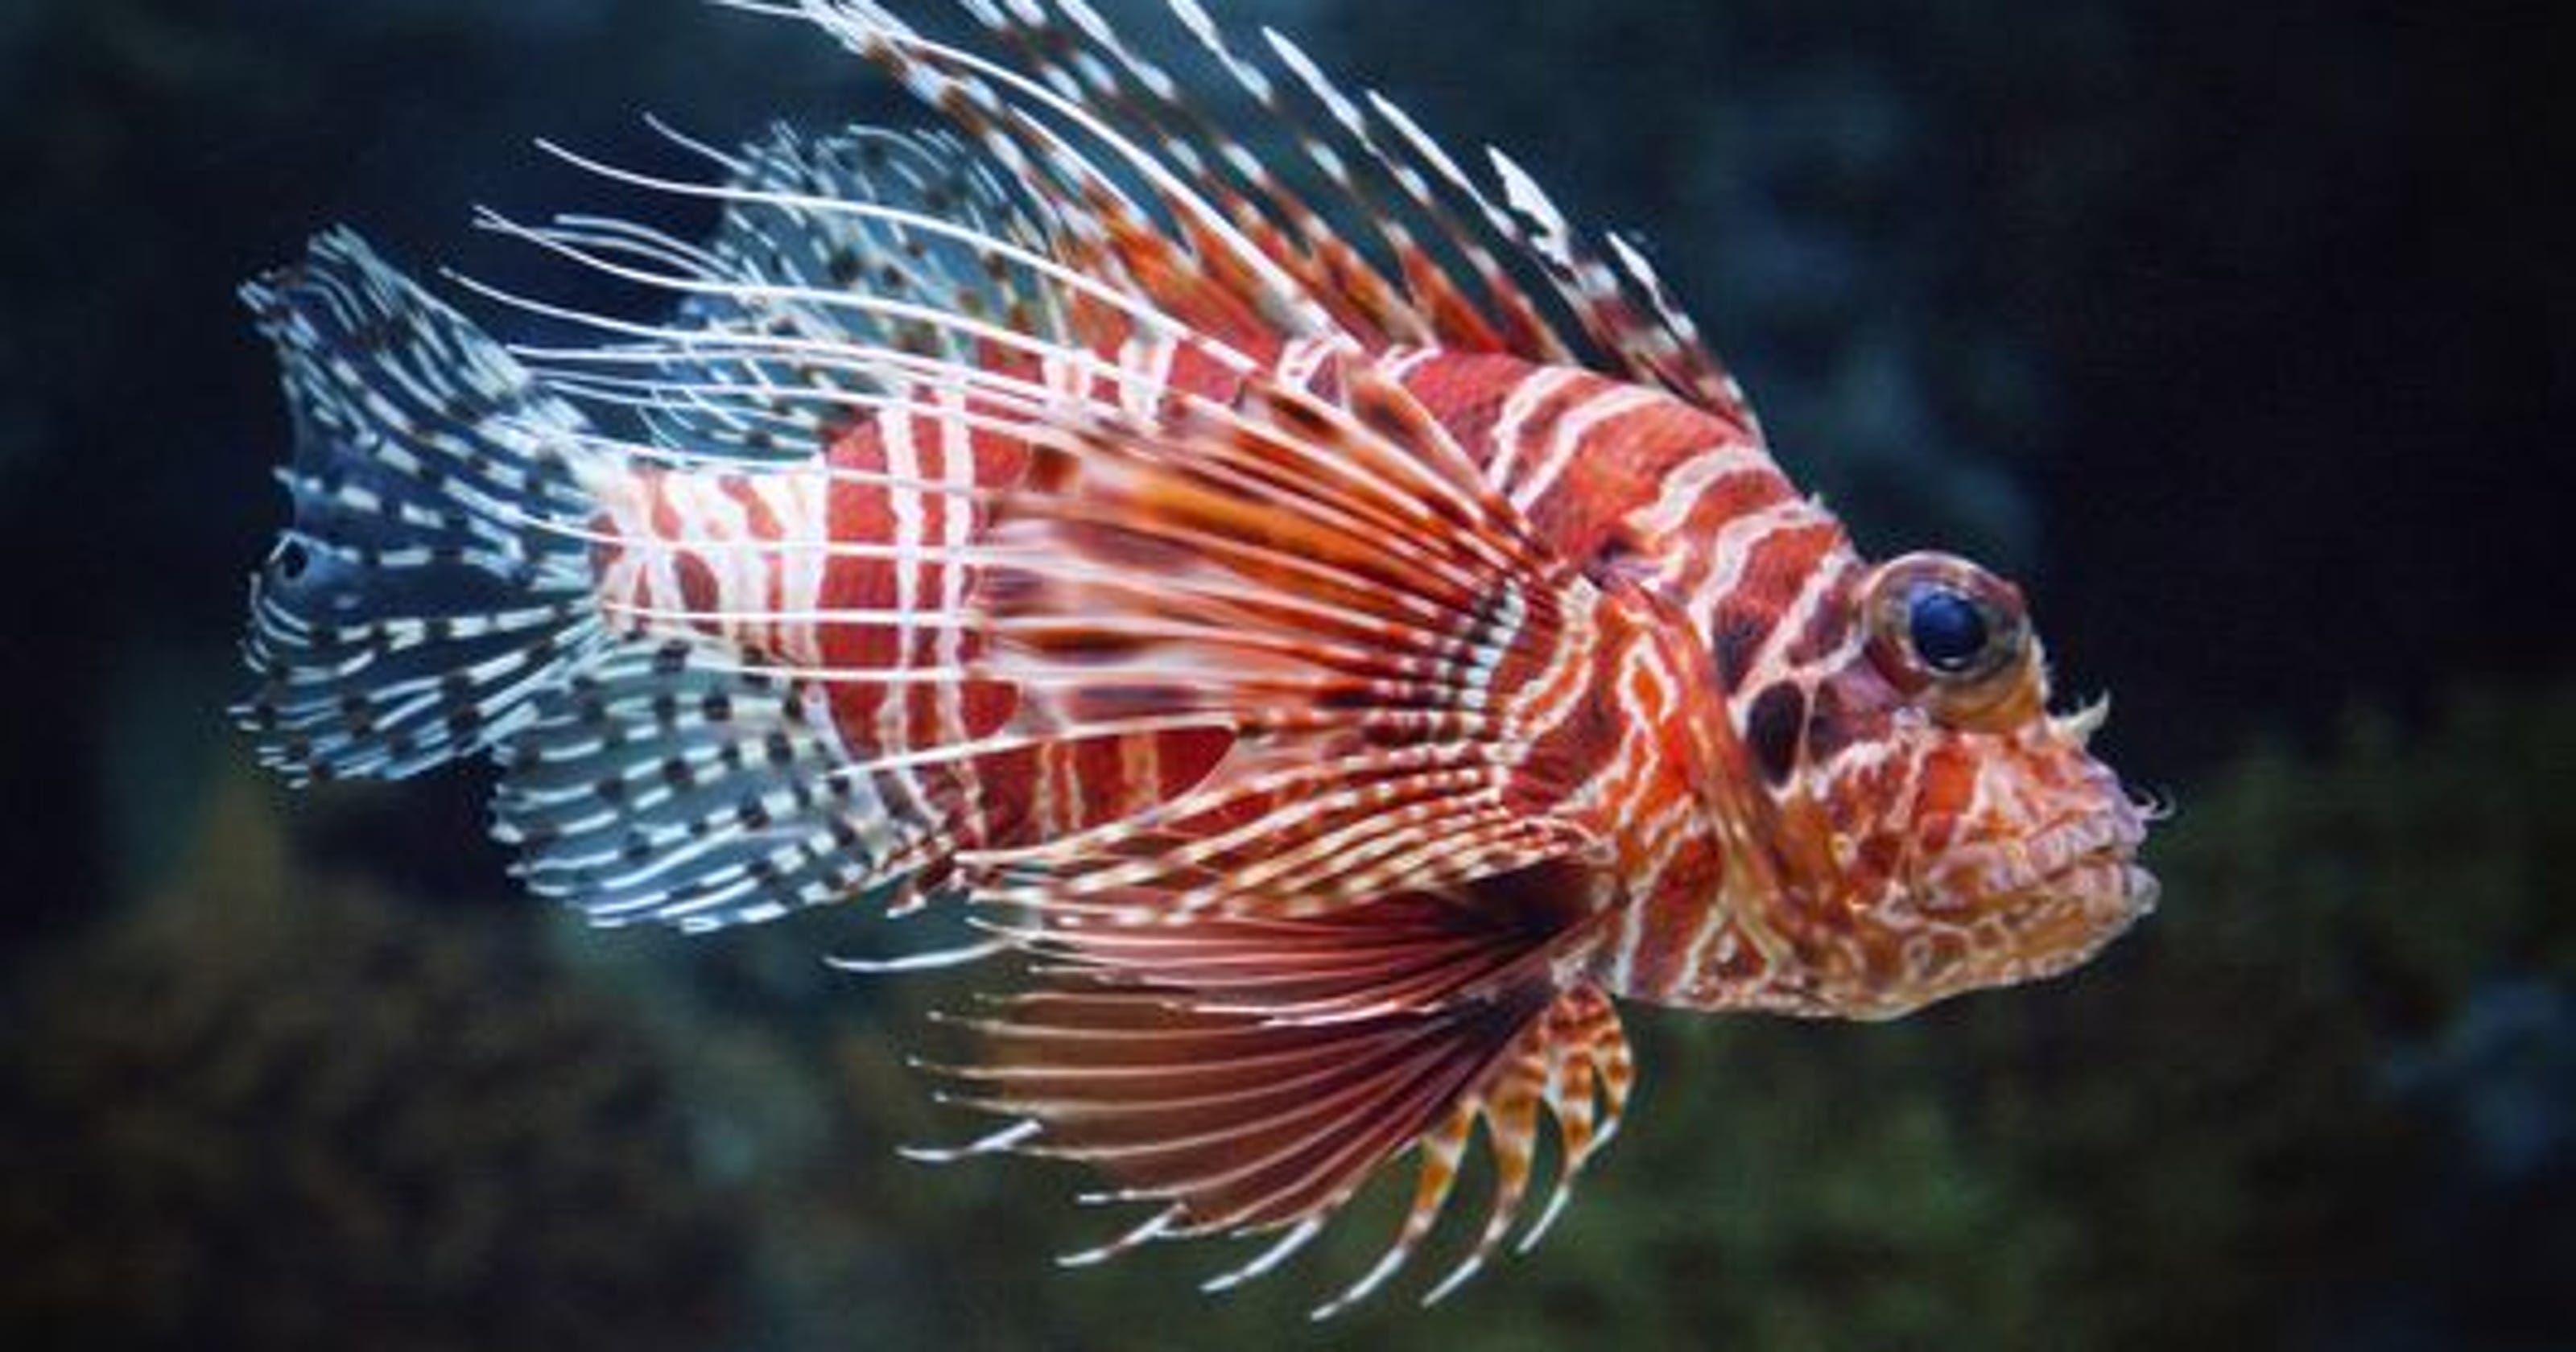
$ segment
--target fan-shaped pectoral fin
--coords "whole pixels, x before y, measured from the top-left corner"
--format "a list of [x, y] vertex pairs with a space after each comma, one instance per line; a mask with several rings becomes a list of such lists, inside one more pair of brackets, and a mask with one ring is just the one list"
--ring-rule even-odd
[[[1618, 1118], [1631, 1067], [1609, 999], [1590, 985], [1561, 990], [1544, 981], [1546, 942], [1533, 952], [1526, 931], [1460, 922], [1454, 901], [1397, 897], [1335, 922], [1224, 922], [1139, 928], [1107, 948], [1114, 957], [1083, 962], [1078, 941], [1056, 945], [1069, 985], [1015, 998], [994, 1018], [965, 1021], [984, 1041], [980, 1063], [950, 1070], [960, 1101], [1018, 1122], [991, 1149], [1085, 1161], [1117, 1181], [1113, 1197], [1150, 1206], [1145, 1224], [1106, 1247], [1101, 1256], [1157, 1238], [1269, 1236], [1261, 1251], [1207, 1284], [1223, 1290], [1271, 1270], [1313, 1238], [1372, 1178], [1409, 1151], [1416, 1159], [1412, 1198], [1382, 1259], [1314, 1313], [1325, 1318], [1378, 1289], [1433, 1240], [1478, 1137], [1490, 1159], [1494, 1194], [1462, 1260], [1431, 1292], [1435, 1299], [1472, 1275], [1516, 1228], [1534, 1240]], [[1539, 1160], [1543, 1118], [1555, 1124], [1553, 1194], [1532, 1225], [1520, 1226]], [[1350, 930], [1361, 986], [1337, 992], [1320, 939], [1335, 924]], [[1203, 990], [1136, 979], [1125, 963], [1149, 946], [1164, 970], [1226, 977]], [[1276, 986], [1251, 978], [1265, 949], [1283, 955]], [[1380, 984], [1395, 995], [1371, 1000], [1364, 988]]]

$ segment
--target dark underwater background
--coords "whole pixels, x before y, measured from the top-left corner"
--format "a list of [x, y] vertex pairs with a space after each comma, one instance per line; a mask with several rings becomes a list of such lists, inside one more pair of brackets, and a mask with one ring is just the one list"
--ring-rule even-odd
[[[944, 1045], [922, 1014], [966, 998], [957, 981], [865, 982], [815, 961], [883, 941], [854, 915], [702, 939], [588, 932], [515, 893], [482, 830], [482, 772], [288, 797], [225, 725], [245, 577], [284, 513], [267, 475], [287, 435], [271, 368], [230, 288], [344, 220], [416, 271], [443, 265], [580, 299], [579, 284], [467, 224], [478, 201], [525, 213], [637, 205], [533, 152], [540, 134], [651, 167], [673, 164], [635, 117], [653, 110], [708, 138], [912, 115], [882, 81], [802, 27], [670, 0], [18, 0], [0, 11], [0, 585], [7, 590], [0, 1067], [0, 1344], [12, 1348], [1638, 1347], [1643, 1348], [2556, 1348], [2576, 1346], [2576, 576], [2568, 551], [2576, 393], [2576, 95], [2548, 6], [2170, 5], [2125, 0], [1394, 2], [1289, 0], [1212, 7], [1289, 28], [1351, 82], [1382, 85], [1456, 148], [1501, 143], [1588, 222], [1633, 228], [1752, 391], [1790, 473], [1837, 504], [1872, 552], [1945, 546], [2014, 573], [2032, 597], [2065, 686], [2114, 695], [2110, 759], [2180, 808], [2149, 846], [2164, 908], [2083, 972], [1872, 1027], [1631, 1012], [1644, 1078], [1629, 1126], [1546, 1244], [1424, 1313], [1400, 1290], [1319, 1331], [1301, 1313], [1371, 1257], [1390, 1213], [1380, 1204], [1282, 1274], [1222, 1300], [1192, 1289], [1226, 1255], [1187, 1247], [1072, 1272], [1048, 1261], [1116, 1229], [1057, 1169], [1009, 1160], [932, 1170], [892, 1152], [975, 1129], [931, 1104], [901, 1054]], [[1105, 5], [1166, 44], [1153, 3]]]

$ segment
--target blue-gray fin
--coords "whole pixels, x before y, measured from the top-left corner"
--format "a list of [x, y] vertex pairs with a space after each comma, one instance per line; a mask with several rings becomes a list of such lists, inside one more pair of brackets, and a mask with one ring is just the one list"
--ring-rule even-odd
[[296, 442], [291, 462], [279, 472], [293, 516], [251, 584], [246, 659], [262, 683], [233, 713], [258, 738], [260, 759], [298, 782], [331, 777], [399, 778], [499, 743], [530, 718], [530, 696], [554, 683], [600, 639], [587, 545], [559, 527], [584, 522], [593, 512], [569, 456], [584, 422], [578, 410], [542, 391], [523, 367], [475, 326], [386, 265], [356, 234], [338, 229], [314, 238], [304, 260], [246, 285], [241, 292], [278, 354]]
[[535, 717], [500, 757], [505, 772], [495, 804], [495, 835], [522, 852], [516, 870], [534, 893], [571, 902], [602, 927], [657, 921], [692, 931], [767, 920], [802, 908], [875, 895], [896, 898], [925, 863], [945, 855], [938, 824], [890, 805], [867, 774], [850, 764], [831, 726], [822, 687], [745, 668], [738, 653], [683, 638], [626, 638], [537, 700]]
[[500, 225], [582, 258], [650, 274], [681, 298], [653, 336], [537, 360], [550, 385], [603, 415], [633, 411], [659, 458], [794, 463], [817, 454], [834, 433], [867, 415], [867, 398], [885, 394], [886, 362], [836, 359], [834, 353], [870, 349], [972, 365], [971, 340], [953, 323], [933, 323], [916, 315], [964, 316], [1043, 336], [1060, 330], [1060, 294], [1013, 267], [995, 263], [990, 243], [1011, 242], [1043, 249], [1039, 226], [988, 166], [949, 132], [859, 128], [813, 137], [783, 125], [728, 153], [656, 124], [662, 133], [724, 174], [722, 184], [683, 184], [642, 175], [554, 148], [563, 158], [601, 175], [664, 193], [686, 191], [724, 203], [715, 237], [704, 246], [682, 242], [644, 225], [599, 215], [564, 217], [543, 228]]

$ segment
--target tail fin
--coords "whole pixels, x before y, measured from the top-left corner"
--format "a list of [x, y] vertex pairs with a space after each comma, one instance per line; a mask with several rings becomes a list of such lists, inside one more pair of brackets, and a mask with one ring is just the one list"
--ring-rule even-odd
[[570, 456], [586, 424], [579, 411], [544, 392], [494, 340], [384, 264], [357, 235], [340, 229], [315, 238], [304, 261], [245, 286], [242, 293], [279, 355], [297, 439], [292, 461], [279, 474], [292, 502], [292, 519], [252, 583], [247, 659], [263, 684], [234, 714], [260, 741], [261, 759], [298, 781], [336, 777], [401, 778], [496, 744], [533, 718], [532, 696], [602, 642], [587, 547], [559, 523], [585, 521], [592, 511]]

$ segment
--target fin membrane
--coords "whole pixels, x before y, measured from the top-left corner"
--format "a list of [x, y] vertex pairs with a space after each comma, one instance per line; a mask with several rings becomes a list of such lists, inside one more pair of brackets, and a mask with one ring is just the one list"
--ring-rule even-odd
[[973, 365], [976, 343], [954, 320], [997, 325], [1042, 338], [1062, 328], [1061, 297], [1020, 269], [996, 261], [997, 248], [1045, 248], [1035, 223], [988, 168], [949, 133], [865, 128], [813, 138], [783, 126], [730, 153], [662, 128], [667, 138], [725, 172], [721, 187], [655, 178], [556, 149], [564, 160], [613, 181], [719, 201], [725, 206], [713, 240], [699, 247], [635, 222], [585, 215], [527, 228], [490, 216], [486, 222], [590, 266], [616, 269], [678, 296], [673, 315], [643, 342], [549, 355], [540, 367], [554, 387], [583, 402], [638, 414], [654, 453], [677, 460], [797, 463], [818, 454], [838, 431], [865, 419], [911, 360]]
[[728, 153], [666, 128], [661, 134], [726, 174], [722, 185], [659, 178], [554, 147], [555, 156], [613, 183], [725, 204], [714, 238], [702, 246], [614, 216], [562, 216], [533, 228], [488, 213], [483, 223], [585, 267], [676, 296], [670, 319], [653, 325], [586, 316], [622, 338], [596, 348], [549, 350], [535, 363], [551, 387], [616, 423], [633, 414], [645, 438], [622, 448], [655, 461], [801, 464], [916, 381], [979, 364], [979, 332], [1013, 332], [1043, 345], [1064, 330], [1066, 299], [1059, 284], [1006, 257], [1045, 259], [1049, 244], [1017, 196], [951, 133], [863, 129], [810, 137], [780, 125], [764, 138]]
[[306, 260], [243, 288], [280, 358], [297, 441], [293, 460], [281, 473], [294, 514], [252, 586], [247, 658], [263, 685], [235, 714], [259, 738], [261, 758], [298, 781], [337, 776], [402, 777], [497, 743], [529, 718], [529, 699], [598, 638], [586, 546], [538, 522], [583, 520], [590, 508], [564, 448], [582, 424], [575, 410], [537, 389], [517, 362], [467, 321], [391, 270], [356, 235], [338, 230], [315, 239]]

